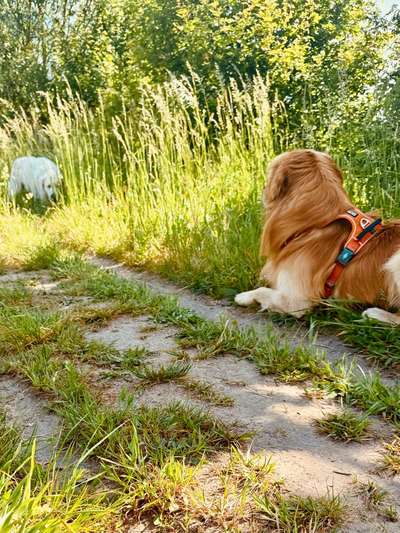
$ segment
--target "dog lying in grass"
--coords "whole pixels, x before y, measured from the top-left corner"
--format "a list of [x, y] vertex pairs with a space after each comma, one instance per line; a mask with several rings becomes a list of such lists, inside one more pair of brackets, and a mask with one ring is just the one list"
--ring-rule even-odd
[[44, 202], [49, 202], [56, 199], [57, 192], [57, 188], [63, 178], [59, 169], [55, 163], [44, 157], [38, 157], [26, 156], [15, 159], [12, 165], [8, 186], [8, 194], [10, 199], [15, 199], [16, 195], [22, 192], [31, 193], [34, 199]]
[[266, 215], [261, 242], [261, 254], [268, 258], [259, 277], [270, 285], [236, 295], [235, 302], [243, 306], [259, 303], [262, 309], [289, 314], [300, 317], [324, 298], [332, 296], [336, 298], [356, 300], [371, 306], [363, 312], [363, 316], [392, 324], [400, 324], [400, 316], [385, 310], [380, 307], [392, 308], [400, 306], [400, 220], [382, 224], [380, 220], [359, 211], [352, 203], [344, 190], [341, 172], [328, 154], [311, 150], [294, 150], [282, 154], [274, 159], [269, 166], [267, 183], [263, 192], [263, 199]]

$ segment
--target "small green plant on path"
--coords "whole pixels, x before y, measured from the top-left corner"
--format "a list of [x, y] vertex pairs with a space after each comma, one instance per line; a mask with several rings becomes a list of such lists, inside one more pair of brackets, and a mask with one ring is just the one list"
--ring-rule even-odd
[[400, 475], [400, 436], [396, 435], [393, 440], [384, 444], [384, 450], [382, 458], [382, 469], [391, 475]]
[[339, 497], [329, 495], [325, 497], [316, 498], [296, 496], [284, 496], [280, 494], [271, 496], [267, 495], [262, 499], [257, 499], [257, 503], [260, 509], [272, 530], [281, 531], [287, 533], [306, 531], [311, 531], [315, 532], [324, 531], [337, 531], [338, 527], [344, 523], [346, 515], [346, 508]]
[[345, 409], [340, 412], [326, 415], [325, 417], [315, 420], [315, 423], [319, 431], [327, 435], [334, 440], [339, 440], [347, 442], [355, 441], [360, 442], [368, 440], [372, 437], [370, 430], [370, 422], [367, 415], [360, 415]]

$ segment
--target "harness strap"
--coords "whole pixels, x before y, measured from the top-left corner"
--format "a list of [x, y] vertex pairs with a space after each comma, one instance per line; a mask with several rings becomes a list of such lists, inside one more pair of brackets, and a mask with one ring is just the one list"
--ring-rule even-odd
[[333, 269], [325, 283], [324, 292], [324, 297], [327, 298], [333, 294], [335, 286], [340, 276], [344, 269], [358, 253], [372, 238], [383, 230], [383, 226], [381, 218], [374, 219], [373, 217], [365, 214], [356, 208], [351, 208], [344, 213], [338, 216], [335, 220], [342, 219], [349, 221], [352, 228], [349, 236], [336, 259]]

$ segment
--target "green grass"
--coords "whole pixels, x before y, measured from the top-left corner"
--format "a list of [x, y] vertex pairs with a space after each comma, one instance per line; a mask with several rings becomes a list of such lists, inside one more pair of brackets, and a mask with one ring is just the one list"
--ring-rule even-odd
[[5, 353], [9, 353], [23, 351], [38, 345], [55, 341], [68, 343], [79, 334], [73, 324], [66, 322], [63, 316], [59, 313], [48, 313], [40, 309], [35, 310], [22, 308], [8, 307], [3, 306], [0, 310], [0, 349]]
[[0, 448], [1, 452], [0, 459], [0, 469], [8, 468], [9, 470], [18, 465], [18, 463], [23, 462], [27, 457], [26, 449], [23, 445], [20, 432], [17, 428], [8, 424], [6, 420], [6, 415], [1, 408], [0, 411]]
[[371, 320], [364, 319], [361, 315], [366, 306], [350, 302], [329, 301], [322, 306], [319, 310], [311, 313], [308, 319], [310, 324], [328, 329], [341, 337], [348, 344], [357, 348], [361, 353], [365, 354], [366, 358], [384, 368], [391, 368], [395, 370], [400, 368], [400, 339], [398, 327]]
[[268, 495], [258, 500], [258, 504], [261, 511], [264, 515], [268, 525], [272, 530], [281, 531], [286, 533], [299, 532], [314, 532], [337, 531], [339, 526], [344, 523], [346, 516], [346, 508], [342, 500], [337, 496], [328, 496], [315, 498], [296, 496], [284, 496], [279, 494], [278, 496], [272, 497]]
[[371, 415], [381, 415], [397, 424], [400, 424], [400, 383], [392, 386], [383, 383], [379, 375], [369, 375], [354, 382], [349, 395], [352, 403], [363, 408]]
[[191, 370], [191, 363], [184, 361], [177, 361], [164, 365], [160, 365], [156, 367], [149, 365], [142, 365], [131, 370], [133, 374], [148, 384], [150, 383], [157, 384], [181, 379], [184, 376]]
[[32, 296], [31, 292], [20, 283], [13, 287], [4, 286], [0, 286], [0, 306], [19, 306], [24, 304], [31, 305], [32, 301]]
[[349, 442], [353, 441], [360, 442], [371, 439], [370, 422], [367, 416], [361, 416], [349, 410], [343, 410], [342, 412], [326, 415], [324, 418], [315, 420], [315, 423], [320, 432], [326, 434], [331, 438], [335, 440], [340, 440], [345, 442]]
[[[68, 532], [89, 532], [114, 520], [121, 507], [117, 497], [110, 499], [104, 488], [99, 485], [96, 475], [88, 475], [83, 466], [86, 456], [85, 452], [73, 461], [62, 443], [59, 449], [55, 448], [47, 464], [43, 465], [36, 462], [36, 439], [24, 441], [18, 428], [7, 423], [4, 413], [0, 413], [0, 521], [2, 533], [51, 531], [55, 533], [63, 530], [68, 523]], [[62, 454], [67, 470], [59, 469], [58, 463]]]
[[[78, 101], [59, 102], [55, 108], [49, 101], [49, 122], [39, 126], [37, 116], [22, 115], [4, 123], [1, 130], [2, 148], [0, 159], [0, 193], [5, 193], [5, 181], [10, 163], [16, 156], [28, 153], [49, 155], [60, 164], [65, 178], [64, 195], [59, 204], [43, 213], [32, 213], [24, 207], [14, 209], [5, 201], [0, 202], [0, 267], [17, 266], [27, 269], [48, 267], [62, 257], [65, 249], [98, 253], [158, 272], [194, 289], [229, 299], [238, 291], [251, 288], [256, 284], [261, 264], [258, 254], [262, 215], [260, 200], [267, 162], [277, 153], [287, 148], [303, 146], [331, 151], [344, 170], [345, 185], [353, 201], [362, 209], [382, 208], [384, 216], [400, 215], [399, 158], [397, 130], [367, 112], [362, 119], [333, 119], [324, 132], [315, 130], [315, 123], [321, 124], [307, 108], [303, 114], [304, 123], [296, 126], [300, 138], [286, 133], [284, 106], [272, 107], [268, 104], [268, 81], [258, 78], [240, 91], [235, 84], [227, 87], [216, 100], [216, 109], [212, 112], [201, 107], [198, 89], [185, 81], [184, 97], [174, 82], [152, 89], [143, 85], [143, 102], [132, 111], [129, 107], [111, 121], [105, 106], [101, 105], [95, 111]], [[345, 340], [363, 350], [367, 355], [386, 366], [398, 366], [400, 354], [397, 329], [361, 320], [358, 312], [341, 310], [334, 319], [336, 330], [342, 333]], [[275, 124], [281, 124], [283, 128], [277, 132]]]
[[[112, 372], [150, 372], [143, 364], [147, 353], [134, 350], [121, 352], [101, 344], [84, 342], [82, 327], [99, 327], [120, 313], [151, 314], [155, 323], [166, 323], [179, 328], [181, 348], [194, 346], [204, 358], [230, 354], [252, 360], [262, 373], [287, 382], [312, 381], [315, 388], [399, 424], [400, 386], [386, 386], [378, 376], [359, 377], [351, 370], [329, 364], [323, 355], [305, 347], [291, 348], [268, 330], [262, 340], [252, 328], [242, 330], [228, 320], [213, 324], [178, 306], [173, 298], [159, 298], [138, 284], [129, 283], [87, 265], [69, 252], [93, 252], [153, 270], [202, 292], [230, 298], [237, 292], [255, 286], [261, 264], [258, 252], [262, 213], [260, 197], [265, 178], [266, 163], [281, 149], [303, 144], [303, 140], [289, 139], [283, 131], [276, 132], [268, 100], [268, 84], [259, 78], [253, 86], [239, 91], [234, 84], [218, 97], [213, 115], [201, 108], [194, 89], [186, 88], [193, 107], [174, 88], [174, 82], [154, 90], [144, 87], [142, 104], [111, 120], [101, 105], [95, 111], [74, 100], [49, 107], [49, 123], [39, 126], [35, 117], [21, 115], [6, 123], [1, 128], [0, 194], [5, 199], [5, 181], [11, 161], [22, 154], [47, 155], [59, 162], [65, 179], [65, 197], [48, 211], [29, 210], [29, 206], [12, 207], [4, 200], [0, 201], [0, 272], [12, 266], [28, 270], [50, 268], [71, 295], [89, 295], [101, 301], [114, 300], [109, 309], [62, 314], [38, 306], [33, 310], [31, 296], [25, 289], [0, 288], [0, 342], [2, 371], [20, 374], [47, 397], [50, 405], [62, 419], [67, 442], [93, 457], [108, 485], [106, 499], [75, 471], [64, 489], [53, 471], [45, 475], [28, 455], [15, 458], [20, 467], [2, 467], [0, 474], [0, 514], [10, 531], [21, 530], [24, 515], [32, 531], [51, 530], [103, 531], [103, 516], [109, 527], [120, 527], [121, 516], [133, 523], [147, 513], [159, 528], [199, 527], [208, 522], [218, 531], [246, 529], [255, 516], [256, 529], [268, 524], [283, 531], [332, 531], [343, 521], [344, 507], [338, 498], [311, 499], [283, 496], [271, 489], [268, 466], [265, 470], [233, 453], [234, 465], [221, 474], [220, 499], [201, 497], [195, 480], [204, 460], [240, 441], [238, 434], [209, 415], [175, 404], [162, 408], [139, 408], [129, 396], [117, 408], [103, 404], [101, 394], [80, 368], [81, 363], [95, 364]], [[383, 208], [385, 216], [399, 214], [398, 138], [387, 124], [372, 124], [368, 115], [364, 126], [347, 120], [329, 125], [325, 133], [307, 134], [307, 147], [329, 149], [345, 169], [345, 183], [355, 203], [362, 208]], [[338, 310], [335, 317], [312, 318], [312, 325], [329, 326], [382, 365], [395, 368], [398, 363], [399, 346], [396, 329], [361, 320], [357, 310]], [[215, 403], [223, 401], [203, 384], [191, 391]], [[183, 365], [160, 373], [174, 380], [185, 369]], [[18, 437], [4, 429], [7, 441], [18, 448]], [[264, 516], [258, 523], [257, 512]]]

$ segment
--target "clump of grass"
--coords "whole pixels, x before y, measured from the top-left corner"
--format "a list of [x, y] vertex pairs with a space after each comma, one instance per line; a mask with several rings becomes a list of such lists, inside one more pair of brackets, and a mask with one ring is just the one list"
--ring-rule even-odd
[[177, 361], [166, 365], [161, 365], [156, 367], [148, 365], [142, 365], [131, 369], [132, 373], [145, 382], [154, 384], [167, 382], [180, 379], [190, 371], [192, 363], [184, 361]]
[[306, 347], [298, 346], [292, 349], [288, 345], [275, 343], [268, 346], [268, 341], [260, 345], [253, 355], [256, 364], [262, 374], [276, 374], [282, 381], [289, 382], [300, 382], [313, 377], [322, 379], [332, 376], [332, 370], [324, 355], [318, 353]]
[[293, 496], [286, 497], [280, 494], [271, 496], [266, 495], [262, 498], [257, 499], [258, 506], [268, 524], [271, 529], [283, 532], [290, 533], [297, 531], [334, 531], [344, 523], [346, 515], [346, 508], [341, 499], [337, 496], [328, 496], [316, 498], [309, 497]]
[[375, 511], [380, 516], [384, 518], [386, 521], [397, 522], [398, 518], [398, 514], [394, 505], [385, 505], [387, 499], [389, 495], [387, 491], [385, 490], [372, 480], [369, 480], [364, 482], [357, 482], [357, 494], [361, 496], [364, 500], [368, 509]]
[[335, 440], [340, 440], [345, 442], [349, 442], [353, 441], [360, 442], [371, 439], [370, 422], [367, 415], [359, 415], [349, 410], [345, 409], [338, 413], [330, 414], [321, 419], [315, 420], [315, 423], [320, 432], [327, 434], [331, 438]]
[[271, 458], [262, 453], [258, 454], [252, 454], [234, 447], [226, 461], [219, 463], [206, 465], [199, 475], [205, 482], [205, 491], [198, 490], [192, 495], [189, 525], [202, 531], [206, 523], [210, 529], [217, 531], [263, 531], [265, 527], [265, 522], [254, 501], [266, 493], [271, 494], [280, 491], [280, 482], [275, 480], [273, 476], [275, 465]]
[[31, 305], [32, 301], [32, 293], [25, 287], [21, 284], [17, 284], [15, 287], [0, 286], [0, 306], [14, 306]]
[[372, 480], [369, 480], [365, 482], [358, 482], [358, 494], [362, 495], [367, 503], [368, 507], [372, 508], [381, 506], [385, 502], [388, 495], [388, 492]]
[[110, 353], [107, 358], [103, 360], [124, 371], [132, 372], [136, 370], [142, 363], [145, 358], [150, 356], [151, 352], [145, 347], [140, 347], [136, 347], [130, 348], [121, 352], [117, 351]]
[[384, 444], [384, 451], [382, 459], [382, 468], [390, 474], [393, 475], [400, 475], [400, 437], [396, 436], [392, 441]]
[[57, 341], [61, 344], [63, 340], [68, 343], [71, 339], [75, 339], [81, 336], [73, 324], [67, 322], [60, 313], [48, 313], [38, 308], [33, 309], [6, 307], [0, 307], [0, 347], [3, 352], [8, 354], [24, 351], [34, 346]]
[[102, 529], [114, 519], [121, 506], [116, 497], [113, 502], [108, 498], [109, 494], [94, 482], [92, 477], [88, 477], [80, 465], [84, 458], [77, 460], [78, 465], [68, 469], [68, 475], [61, 475], [57, 467], [57, 455], [53, 457], [46, 467], [35, 462], [36, 442], [32, 441], [30, 450], [25, 459], [14, 457], [2, 466], [0, 473], [0, 521], [2, 533], [12, 533], [16, 531], [46, 531], [53, 532], [65, 530], [65, 525], [68, 524], [68, 530], [72, 532], [91, 531], [98, 528]]
[[397, 510], [395, 506], [391, 505], [390, 505], [383, 508], [379, 511], [379, 514], [386, 520], [392, 522], [397, 522], [399, 519], [399, 515]]
[[70, 319], [83, 325], [89, 327], [93, 330], [97, 330], [103, 327], [112, 320], [118, 317], [131, 311], [131, 308], [115, 302], [108, 305], [100, 307], [92, 306], [86, 306], [73, 309], [68, 315]]
[[275, 470], [275, 464], [271, 457], [262, 453], [258, 454], [251, 454], [249, 450], [245, 452], [237, 448], [233, 448], [226, 467], [221, 469], [221, 476], [229, 476], [229, 479], [235, 481], [238, 485], [243, 487], [247, 484], [251, 484], [253, 492], [259, 492], [271, 489], [271, 487], [279, 486], [279, 482], [275, 481], [271, 484], [271, 475]]
[[10, 363], [10, 369], [28, 379], [34, 387], [47, 392], [52, 390], [57, 376], [63, 369], [63, 362], [54, 357], [54, 348], [50, 345], [45, 344], [36, 347], [19, 355], [17, 358]]
[[186, 390], [192, 393], [195, 397], [199, 399], [210, 403], [216, 406], [229, 407], [234, 405], [234, 399], [218, 391], [209, 383], [199, 380], [190, 379], [186, 379], [181, 381], [181, 386]]
[[395, 423], [400, 423], [400, 384], [390, 386], [383, 383], [381, 377], [376, 374], [371, 374], [354, 381], [349, 392], [349, 400], [354, 404], [367, 410], [368, 413], [374, 415], [380, 415]]
[[53, 243], [47, 243], [36, 247], [31, 250], [29, 255], [25, 259], [23, 265], [23, 270], [30, 271], [46, 269], [50, 268], [53, 265], [60, 259], [61, 255], [61, 249], [59, 244]]

